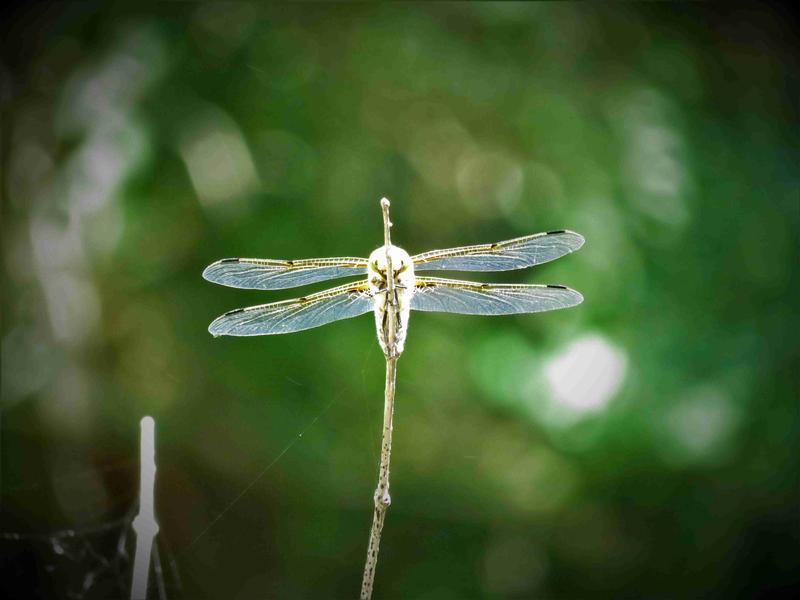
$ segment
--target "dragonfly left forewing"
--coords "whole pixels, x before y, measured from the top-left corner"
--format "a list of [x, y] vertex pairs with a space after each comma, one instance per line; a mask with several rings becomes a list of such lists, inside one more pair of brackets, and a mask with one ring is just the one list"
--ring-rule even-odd
[[208, 266], [203, 273], [203, 277], [209, 281], [231, 287], [249, 289], [281, 289], [295, 287], [336, 278], [365, 274], [367, 262], [365, 258], [343, 257], [338, 258], [287, 260], [240, 258], [222, 259]]
[[410, 307], [414, 310], [479, 315], [501, 315], [542, 312], [571, 307], [581, 303], [584, 299], [579, 292], [560, 285], [508, 284], [490, 284], [429, 277], [417, 277]]
[[233, 310], [214, 320], [209, 327], [209, 332], [213, 335], [247, 336], [268, 335], [290, 333], [320, 326], [339, 320], [355, 317], [371, 311], [373, 307], [373, 298], [366, 281], [341, 286], [300, 298]]
[[559, 230], [531, 235], [501, 242], [430, 251], [412, 257], [416, 271], [437, 270], [478, 271], [501, 271], [525, 268], [551, 261], [579, 249], [584, 243], [584, 238], [579, 234], [566, 230]]

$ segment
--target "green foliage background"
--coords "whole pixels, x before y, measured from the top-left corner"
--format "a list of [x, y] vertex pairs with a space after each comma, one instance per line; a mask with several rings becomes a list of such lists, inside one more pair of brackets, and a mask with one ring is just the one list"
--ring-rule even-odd
[[[393, 199], [394, 242], [412, 253], [569, 227], [588, 238], [581, 252], [532, 271], [477, 275], [475, 280], [565, 283], [585, 294], [582, 307], [552, 314], [491, 318], [414, 313], [398, 379], [391, 497], [376, 583], [377, 598], [487, 598], [752, 597], [798, 584], [798, 149], [796, 28], [775, 7], [725, 8], [703, 5], [476, 4], [268, 5], [240, 3], [62, 4], [23, 10], [3, 21], [2, 530], [42, 533], [117, 519], [136, 504], [138, 421], [146, 413], [156, 418], [160, 536], [175, 558], [186, 598], [349, 598], [359, 589], [376, 479], [382, 405], [383, 361], [369, 316], [283, 337], [213, 340], [207, 323], [227, 309], [292, 297], [299, 292], [252, 292], [215, 287], [199, 277], [204, 265], [223, 257], [365, 256], [381, 243], [380, 197]], [[89, 567], [78, 561], [48, 576], [53, 551], [5, 543], [31, 587], [56, 598]], [[567, 379], [596, 405], [566, 405], [553, 390], [547, 366], [588, 341], [590, 349]]]

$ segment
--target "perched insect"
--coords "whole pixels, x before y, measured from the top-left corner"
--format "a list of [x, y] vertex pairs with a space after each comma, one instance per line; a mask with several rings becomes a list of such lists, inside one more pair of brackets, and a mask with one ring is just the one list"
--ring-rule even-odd
[[[290, 333], [361, 315], [370, 311], [374, 312], [379, 343], [387, 353], [387, 295], [390, 287], [396, 296], [395, 356], [403, 351], [411, 310], [479, 315], [500, 315], [540, 312], [571, 307], [582, 303], [581, 293], [561, 285], [493, 284], [420, 276], [416, 273], [427, 271], [501, 271], [525, 268], [551, 261], [579, 249], [584, 243], [583, 236], [565, 229], [526, 236], [502, 242], [431, 251], [411, 256], [404, 250], [389, 243], [373, 251], [368, 259], [351, 257], [289, 260], [238, 258], [223, 259], [208, 266], [202, 274], [208, 281], [232, 287], [251, 289], [284, 289], [347, 276], [366, 275], [366, 280], [356, 281], [304, 297], [233, 310], [214, 320], [208, 328], [212, 335], [250, 336]], [[388, 285], [387, 272], [393, 273], [393, 286]]]
[[213, 335], [251, 336], [288, 333], [311, 328], [373, 311], [379, 343], [386, 358], [386, 382], [384, 402], [384, 419], [378, 484], [373, 497], [375, 505], [360, 598], [371, 599], [384, 516], [391, 501], [389, 493], [389, 470], [392, 440], [392, 426], [397, 358], [403, 352], [411, 310], [482, 315], [498, 315], [540, 312], [575, 306], [583, 301], [581, 294], [562, 285], [493, 284], [429, 277], [418, 277], [416, 273], [427, 271], [501, 271], [525, 268], [553, 260], [579, 249], [584, 243], [583, 237], [571, 231], [559, 230], [522, 237], [502, 242], [431, 251], [413, 256], [391, 243], [388, 199], [381, 199], [384, 225], [384, 245], [371, 253], [368, 259], [352, 257], [292, 260], [232, 258], [216, 261], [203, 271], [204, 279], [227, 286], [254, 289], [284, 289], [347, 276], [367, 275], [365, 279], [299, 298], [233, 310], [214, 320], [208, 328]]

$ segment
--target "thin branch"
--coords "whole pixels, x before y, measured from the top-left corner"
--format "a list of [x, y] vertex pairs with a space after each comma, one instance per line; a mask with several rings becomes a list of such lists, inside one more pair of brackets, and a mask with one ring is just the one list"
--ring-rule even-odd
[[392, 224], [389, 218], [389, 214], [390, 202], [387, 198], [381, 198], [380, 204], [382, 211], [384, 230], [385, 244], [387, 248], [387, 259], [388, 257], [388, 248], [391, 244], [390, 235], [390, 229]]
[[361, 600], [370, 600], [372, 596], [373, 586], [382, 531], [387, 510], [391, 503], [389, 491], [389, 478], [392, 437], [392, 426], [396, 376], [396, 366], [399, 355], [396, 348], [396, 339], [398, 308], [393, 267], [389, 250], [391, 246], [390, 236], [389, 201], [383, 197], [381, 204], [383, 215], [385, 244], [387, 264], [387, 288], [386, 317], [384, 321], [386, 346], [385, 354], [386, 362], [386, 373], [383, 427], [378, 485], [374, 494], [374, 513], [360, 595]]

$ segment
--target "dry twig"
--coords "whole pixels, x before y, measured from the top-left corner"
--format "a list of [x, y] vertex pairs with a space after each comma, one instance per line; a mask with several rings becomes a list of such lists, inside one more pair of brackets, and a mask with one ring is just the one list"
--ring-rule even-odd
[[396, 375], [396, 366], [399, 356], [396, 346], [396, 336], [398, 313], [398, 304], [394, 278], [394, 273], [389, 250], [391, 246], [390, 233], [389, 202], [385, 197], [381, 202], [383, 217], [387, 267], [386, 280], [387, 284], [386, 291], [387, 298], [386, 307], [385, 332], [386, 348], [385, 352], [386, 372], [383, 427], [378, 485], [374, 495], [374, 513], [360, 595], [361, 600], [367, 600], [371, 598], [379, 548], [386, 512], [391, 502], [389, 490], [389, 477], [392, 437], [392, 425]]

